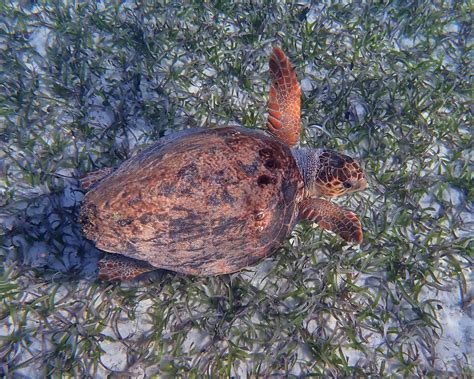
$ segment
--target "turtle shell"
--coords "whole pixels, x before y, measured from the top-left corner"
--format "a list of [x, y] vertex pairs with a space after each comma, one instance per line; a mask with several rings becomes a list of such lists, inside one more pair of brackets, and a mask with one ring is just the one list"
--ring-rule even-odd
[[192, 129], [151, 146], [126, 162], [87, 193], [81, 209], [80, 221], [87, 238], [94, 241], [99, 249], [146, 261], [156, 267], [193, 275], [214, 275], [234, 272], [254, 263], [274, 252], [294, 226], [297, 218], [297, 206], [303, 195], [303, 180], [289, 148], [273, 137], [259, 131], [233, 127], [214, 129]]

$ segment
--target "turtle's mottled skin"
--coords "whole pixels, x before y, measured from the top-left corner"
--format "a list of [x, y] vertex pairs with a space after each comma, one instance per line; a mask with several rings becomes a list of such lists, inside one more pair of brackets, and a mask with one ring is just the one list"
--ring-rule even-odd
[[217, 129], [194, 131], [176, 141], [152, 146], [121, 166], [87, 194], [81, 216], [81, 220], [86, 237], [95, 241], [96, 247], [109, 252], [127, 252], [127, 256], [144, 260], [157, 267], [194, 275], [209, 275], [231, 273], [256, 262], [269, 254], [277, 248], [296, 222], [298, 210], [297, 205], [303, 196], [303, 181], [289, 148], [275, 138], [249, 129], [228, 127]]
[[307, 179], [305, 182], [306, 192], [319, 196], [335, 197], [356, 190], [365, 189], [366, 183], [364, 174], [359, 164], [351, 157], [325, 149], [293, 149], [292, 152], [298, 164], [299, 169], [303, 177]]
[[191, 275], [215, 275], [235, 272], [256, 262], [274, 252], [299, 220], [313, 221], [323, 228], [335, 232], [347, 241], [359, 243], [363, 240], [361, 225], [355, 214], [320, 197], [333, 197], [366, 188], [367, 184], [362, 169], [352, 158], [324, 149], [290, 149], [296, 144], [300, 131], [300, 88], [293, 69], [287, 58], [280, 49], [275, 48], [270, 59], [270, 72], [272, 79], [268, 106], [269, 112], [267, 128], [270, 133], [236, 127], [186, 130], [167, 137], [125, 162], [117, 169], [102, 169], [91, 174], [82, 182], [87, 191], [81, 210], [80, 220], [85, 235], [100, 249], [113, 254], [107, 254], [99, 264], [99, 277], [110, 280], [132, 279], [141, 273], [160, 268]]

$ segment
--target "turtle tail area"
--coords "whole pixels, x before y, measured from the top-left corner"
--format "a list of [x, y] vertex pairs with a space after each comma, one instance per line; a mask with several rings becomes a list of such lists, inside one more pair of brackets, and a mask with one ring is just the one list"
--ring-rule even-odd
[[98, 262], [99, 272], [98, 276], [101, 280], [110, 281], [127, 281], [135, 279], [138, 276], [144, 273], [156, 270], [156, 268], [147, 262], [123, 256], [124, 255], [106, 253], [104, 257]]
[[87, 191], [91, 189], [99, 182], [110, 174], [115, 171], [115, 168], [106, 167], [106, 168], [99, 169], [94, 171], [90, 172], [80, 179], [80, 187], [85, 191]]

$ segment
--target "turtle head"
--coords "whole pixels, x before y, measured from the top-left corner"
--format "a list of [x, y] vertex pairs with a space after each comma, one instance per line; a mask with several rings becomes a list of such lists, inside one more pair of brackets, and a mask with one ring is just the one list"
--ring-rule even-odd
[[336, 197], [344, 194], [366, 189], [368, 185], [365, 175], [359, 163], [349, 156], [334, 151], [323, 149], [294, 149], [292, 151], [304, 180], [305, 185], [305, 189], [309, 196], [319, 196]]

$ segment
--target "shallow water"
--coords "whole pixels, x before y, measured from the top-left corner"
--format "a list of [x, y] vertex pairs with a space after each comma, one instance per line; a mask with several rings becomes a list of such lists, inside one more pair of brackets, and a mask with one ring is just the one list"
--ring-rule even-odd
[[[95, 3], [40, 5], [24, 2], [4, 6], [0, 81], [0, 193], [1, 325], [0, 372], [6, 376], [35, 377], [68, 375], [102, 377], [121, 370], [135, 376], [208, 374], [240, 377], [271, 374], [382, 375], [472, 374], [473, 317], [472, 232], [473, 228], [472, 165], [474, 156], [470, 124], [469, 37], [470, 23], [468, 3], [421, 2], [417, 6], [328, 4], [315, 6], [301, 2], [293, 6], [274, 1], [264, 9], [256, 5], [189, 2], [187, 6], [123, 3], [108, 6]], [[303, 146], [328, 147], [361, 159], [369, 178], [370, 189], [337, 201], [360, 215], [364, 229], [364, 243], [357, 248], [312, 225], [299, 225], [280, 251], [255, 266], [235, 275], [212, 278], [194, 278], [159, 272], [139, 282], [112, 284], [96, 281], [96, 265], [101, 253], [83, 238], [76, 220], [82, 196], [77, 178], [95, 168], [115, 166], [140, 149], [175, 130], [233, 124], [264, 128], [269, 81], [267, 63], [271, 46], [280, 45], [293, 61], [303, 89]]]

